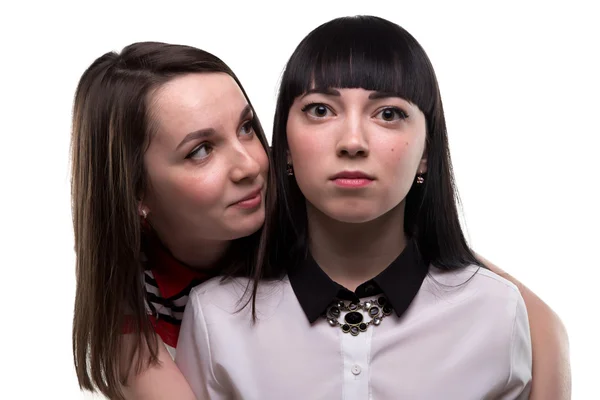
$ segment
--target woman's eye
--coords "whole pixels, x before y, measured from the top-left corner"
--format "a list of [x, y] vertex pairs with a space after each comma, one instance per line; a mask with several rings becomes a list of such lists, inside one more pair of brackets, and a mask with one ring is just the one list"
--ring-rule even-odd
[[395, 107], [387, 107], [380, 111], [377, 115], [378, 116], [382, 119], [387, 122], [392, 122], [398, 120], [403, 120], [409, 117], [408, 116], [404, 111], [399, 108]]
[[251, 123], [254, 121], [248, 121], [242, 125], [241, 129], [241, 133], [244, 135], [252, 135], [254, 132], [253, 124]]
[[200, 160], [206, 158], [212, 151], [212, 147], [210, 144], [206, 143], [202, 143], [193, 150], [189, 154], [186, 158], [188, 158]]
[[309, 104], [302, 108], [302, 111], [314, 117], [319, 118], [327, 117], [331, 111], [326, 105], [318, 103], [311, 103], [313, 104]]

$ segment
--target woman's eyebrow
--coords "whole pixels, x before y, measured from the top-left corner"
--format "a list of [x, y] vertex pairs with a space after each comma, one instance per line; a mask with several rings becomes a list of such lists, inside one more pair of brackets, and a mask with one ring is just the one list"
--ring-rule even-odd
[[306, 91], [301, 97], [302, 98], [303, 98], [311, 94], [320, 94], [339, 97], [341, 95], [339, 91], [334, 89], [328, 88], [314, 88]]

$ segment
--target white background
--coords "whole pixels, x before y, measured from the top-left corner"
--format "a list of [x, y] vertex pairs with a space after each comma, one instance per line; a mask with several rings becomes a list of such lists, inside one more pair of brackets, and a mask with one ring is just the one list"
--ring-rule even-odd
[[476, 250], [526, 283], [562, 317], [570, 336], [574, 399], [600, 399], [598, 384], [599, 322], [598, 246], [599, 208], [597, 155], [599, 142], [598, 14], [592, 1], [497, 2], [493, 5], [452, 1], [277, 2], [271, 5], [212, 1], [131, 1], [113, 2], [24, 2], [0, 6], [0, 106], [0, 253], [2, 312], [0, 367], [0, 399], [81, 399], [72, 364], [70, 335], [75, 285], [69, 185], [69, 155], [70, 115], [75, 87], [82, 72], [97, 56], [136, 41], [154, 40], [193, 45], [217, 54], [239, 75], [270, 137], [278, 81], [286, 60], [300, 40], [320, 23], [342, 15], [373, 14], [388, 18], [409, 30], [426, 49], [438, 74], [444, 103], [457, 181], [463, 201], [469, 238]]

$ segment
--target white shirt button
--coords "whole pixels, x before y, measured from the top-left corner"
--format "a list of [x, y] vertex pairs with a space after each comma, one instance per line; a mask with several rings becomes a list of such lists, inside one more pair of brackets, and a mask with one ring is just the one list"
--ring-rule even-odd
[[356, 365], [352, 366], [351, 370], [354, 375], [359, 375], [361, 373], [361, 369], [359, 365]]

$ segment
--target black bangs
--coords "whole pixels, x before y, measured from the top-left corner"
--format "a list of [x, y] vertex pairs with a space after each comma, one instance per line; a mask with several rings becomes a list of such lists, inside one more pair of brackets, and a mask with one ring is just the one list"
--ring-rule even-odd
[[423, 57], [418, 43], [407, 31], [395, 24], [373, 17], [361, 17], [342, 18], [316, 29], [301, 42], [285, 71], [287, 87], [281, 88], [290, 104], [299, 96], [311, 89], [344, 88], [360, 88], [387, 93], [401, 97], [417, 106], [426, 116], [430, 116], [439, 100], [439, 94], [433, 68], [427, 57]]
[[416, 105], [425, 115], [427, 127], [427, 171], [422, 184], [413, 183], [405, 199], [404, 231], [408, 237], [415, 239], [424, 258], [429, 263], [443, 269], [455, 269], [470, 265], [481, 265], [466, 242], [458, 216], [457, 200], [458, 196], [454, 183], [443, 106], [434, 69], [425, 51], [413, 36], [397, 24], [376, 16], [354, 16], [334, 19], [319, 26], [305, 37], [289, 59], [281, 80], [273, 126], [273, 161], [277, 184], [277, 228], [272, 230], [270, 258], [274, 277], [299, 264], [309, 254], [308, 217], [306, 210], [306, 200], [294, 177], [287, 174], [289, 153], [287, 125], [290, 110], [296, 98], [312, 89], [361, 88], [398, 96]]

